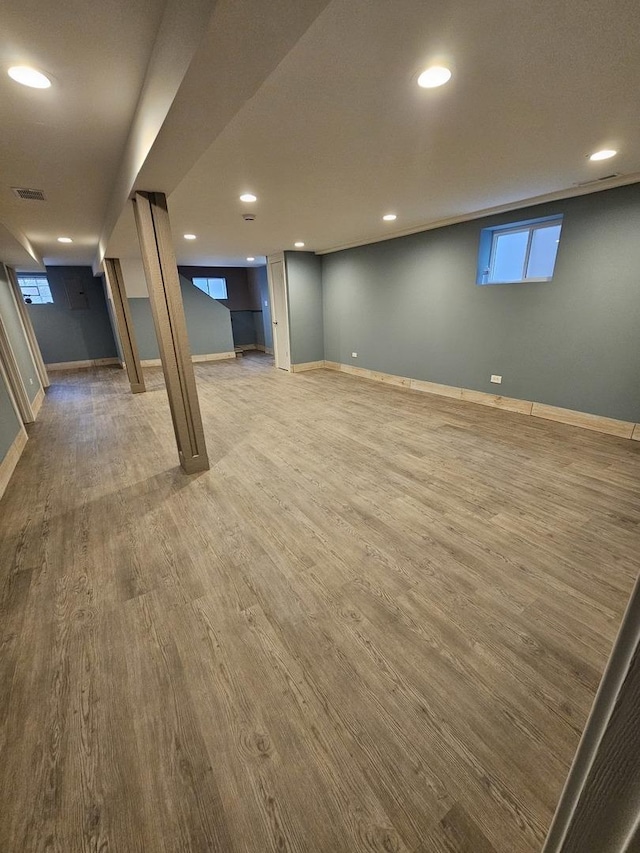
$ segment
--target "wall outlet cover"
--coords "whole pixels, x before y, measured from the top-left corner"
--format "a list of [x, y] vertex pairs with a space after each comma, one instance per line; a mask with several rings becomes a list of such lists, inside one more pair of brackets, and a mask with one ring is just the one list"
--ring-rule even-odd
[[352, 352], [351, 355], [352, 358], [357, 358], [358, 356], [357, 352]]
[[500, 384], [502, 383], [502, 377], [503, 376], [499, 375], [492, 374], [490, 378], [491, 383]]

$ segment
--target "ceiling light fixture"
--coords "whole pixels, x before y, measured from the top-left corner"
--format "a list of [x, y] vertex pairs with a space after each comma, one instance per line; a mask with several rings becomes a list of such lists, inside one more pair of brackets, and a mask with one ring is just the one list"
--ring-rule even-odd
[[452, 75], [451, 71], [447, 68], [443, 66], [432, 66], [421, 73], [418, 78], [417, 82], [420, 87], [425, 88], [435, 88], [443, 85], [449, 81]]
[[589, 161], [599, 161], [609, 159], [613, 157], [617, 154], [617, 150], [609, 149], [604, 149], [595, 152], [589, 156]]
[[58, 237], [57, 240], [58, 242], [66, 244], [71, 243], [73, 242], [72, 238], [67, 237], [63, 236], [64, 237]]
[[382, 216], [383, 220], [389, 222], [394, 221], [397, 219], [397, 215], [393, 213], [389, 213]]
[[303, 248], [305, 245], [305, 243], [301, 241], [298, 241], [294, 243], [294, 246], [297, 248]]
[[245, 193], [240, 196], [240, 200], [243, 202], [248, 203], [252, 203], [257, 201], [257, 197], [254, 194], [250, 193]]
[[194, 240], [196, 239], [196, 235], [191, 233], [188, 233], [183, 235], [185, 240]]
[[45, 89], [52, 86], [50, 79], [40, 72], [27, 66], [13, 66], [8, 69], [8, 75], [15, 81], [21, 84], [32, 88]]
[[255, 261], [255, 257], [248, 257], [246, 258], [247, 262], [253, 262]]

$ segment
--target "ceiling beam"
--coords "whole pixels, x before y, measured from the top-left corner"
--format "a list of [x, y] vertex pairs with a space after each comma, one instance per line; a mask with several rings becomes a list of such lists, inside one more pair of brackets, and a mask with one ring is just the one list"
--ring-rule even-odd
[[[218, 0], [217, 4], [201, 0], [191, 0], [190, 4], [169, 0], [169, 7], [179, 6], [182, 16], [186, 4], [193, 23], [176, 35], [172, 25], [162, 23], [119, 175], [107, 212], [94, 268], [98, 269], [107, 250], [109, 239], [133, 192], [151, 186], [167, 194], [171, 193], [238, 112], [254, 95], [328, 4], [331, 0], [272, 0], [267, 4], [262, 0]], [[156, 76], [164, 80], [162, 86], [156, 82]], [[200, 18], [200, 23], [194, 32], [194, 22]], [[183, 62], [175, 63], [177, 53]], [[212, 13], [207, 17], [207, 5]]]

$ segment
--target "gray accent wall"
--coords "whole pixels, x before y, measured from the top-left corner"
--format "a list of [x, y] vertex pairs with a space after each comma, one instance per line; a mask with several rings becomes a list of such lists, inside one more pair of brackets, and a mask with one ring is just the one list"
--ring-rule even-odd
[[[247, 272], [249, 283], [249, 288], [254, 294], [253, 298], [255, 303], [260, 305], [261, 317], [254, 317], [256, 325], [257, 342], [265, 346], [267, 349], [272, 350], [273, 346], [273, 331], [271, 318], [270, 301], [268, 286], [267, 266], [247, 268]], [[259, 330], [259, 323], [262, 323], [262, 336]]]
[[16, 438], [22, 428], [22, 424], [15, 411], [10, 397], [8, 388], [1, 373], [0, 375], [0, 462], [3, 461]]
[[[118, 354], [108, 313], [102, 280], [93, 276], [92, 267], [76, 266], [49, 266], [46, 270], [54, 304], [29, 305], [28, 309], [45, 364], [117, 357]], [[76, 303], [84, 306], [71, 308], [70, 293], [80, 297]]]
[[307, 252], [286, 252], [285, 257], [289, 306], [289, 315], [291, 358], [292, 364], [308, 363], [324, 359], [323, 312], [323, 284], [322, 259], [314, 254]]
[[7, 277], [4, 265], [0, 265], [0, 311], [20, 375], [29, 400], [32, 402], [42, 387], [29, 345], [24, 332], [22, 322], [12, 289]]
[[[234, 351], [234, 347], [229, 309], [217, 301], [212, 299], [193, 285], [191, 281], [180, 275], [180, 281], [191, 353], [195, 355]], [[129, 303], [141, 360], [160, 358], [149, 298], [129, 298]]]
[[[323, 256], [324, 359], [394, 374], [523, 399], [635, 422], [640, 421], [640, 186], [633, 185], [510, 212]], [[477, 258], [481, 228], [555, 214], [565, 215], [553, 281], [510, 285], [476, 285]], [[292, 362], [319, 359], [310, 321], [299, 322], [297, 308], [292, 313]], [[290, 276], [290, 298], [297, 307], [298, 271]], [[489, 383], [491, 373], [504, 376], [501, 386]], [[317, 298], [312, 287], [310, 317], [317, 309]], [[294, 270], [300, 269], [300, 255], [287, 255], [295, 263]]]

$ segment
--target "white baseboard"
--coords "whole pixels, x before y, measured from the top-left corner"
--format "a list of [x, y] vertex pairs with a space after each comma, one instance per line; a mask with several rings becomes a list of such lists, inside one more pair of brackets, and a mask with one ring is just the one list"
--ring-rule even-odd
[[[198, 354], [192, 355], [192, 363], [197, 363], [206, 362], [229, 359], [234, 359], [236, 356], [235, 350], [230, 352], [224, 352], [208, 354]], [[145, 359], [141, 360], [141, 365], [144, 367], [159, 367], [162, 363], [160, 358], [155, 359]]]
[[76, 361], [72, 361], [57, 363], [47, 363], [45, 366], [48, 371], [54, 371], [71, 370], [95, 367], [117, 365], [121, 366], [120, 358], [115, 357], [111, 358], [105, 358]]
[[21, 456], [28, 439], [27, 431], [21, 426], [18, 434], [4, 457], [0, 463], [0, 499], [4, 495], [14, 470]]
[[420, 380], [397, 376], [367, 369], [324, 360], [326, 361], [292, 366], [294, 372], [322, 367], [367, 379], [428, 393], [501, 409], [520, 414], [536, 417], [628, 439], [640, 440], [640, 424], [524, 400]]
[[36, 396], [31, 404], [31, 406], [34, 417], [38, 417], [37, 416], [40, 410], [45, 397], [45, 393], [44, 388], [41, 387]]

